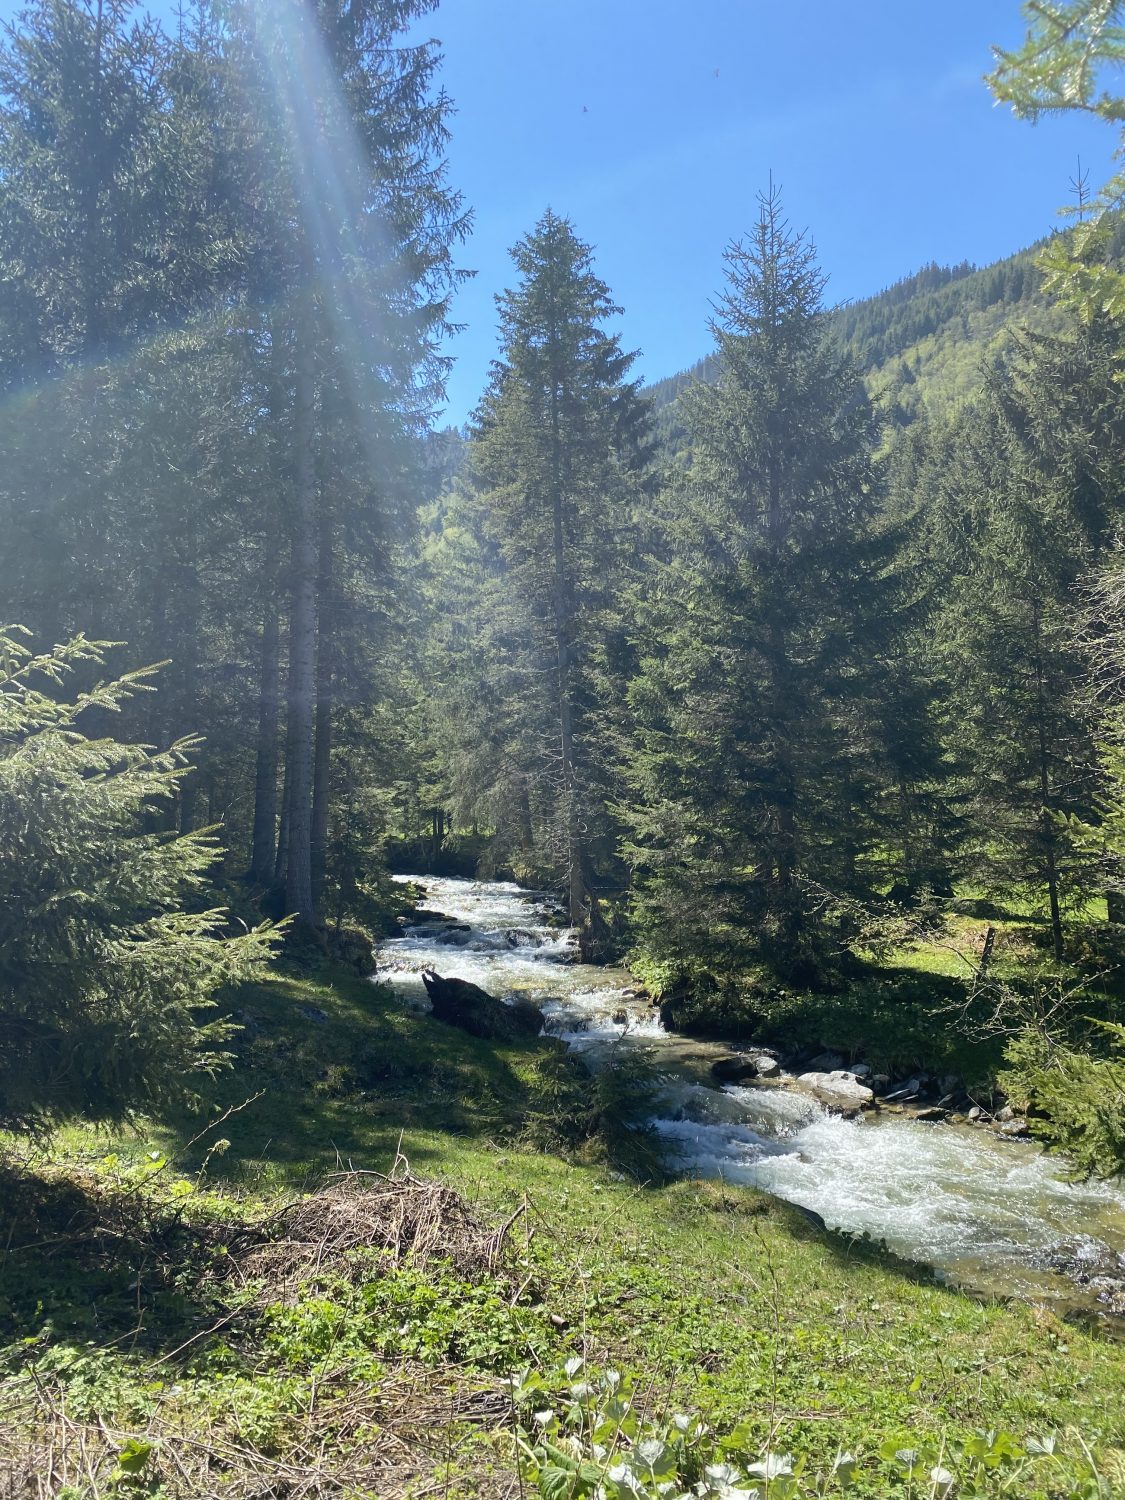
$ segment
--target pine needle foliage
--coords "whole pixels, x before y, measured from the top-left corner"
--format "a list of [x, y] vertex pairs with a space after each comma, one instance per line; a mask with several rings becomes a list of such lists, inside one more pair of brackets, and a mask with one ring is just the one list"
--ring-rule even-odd
[[268, 957], [271, 935], [266, 926], [231, 937], [225, 911], [205, 907], [208, 878], [219, 850], [213, 829], [178, 836], [161, 830], [195, 742], [182, 739], [164, 751], [119, 741], [96, 730], [133, 695], [150, 689], [154, 668], [132, 672], [68, 696], [61, 689], [72, 675], [91, 676], [103, 666], [110, 644], [77, 636], [47, 652], [36, 652], [19, 626], [0, 629], [0, 1125], [34, 1131], [73, 1117], [118, 1122], [136, 1110], [158, 1112], [191, 1096], [193, 1079], [222, 1065], [229, 1025], [209, 1014], [220, 986], [257, 973]]
[[647, 955], [688, 975], [702, 966], [731, 973], [763, 958], [789, 978], [813, 979], [846, 935], [843, 899], [869, 892], [876, 875], [869, 858], [886, 833], [893, 766], [887, 730], [906, 721], [890, 701], [895, 631], [909, 616], [893, 567], [894, 538], [884, 523], [881, 470], [875, 456], [880, 431], [854, 367], [832, 342], [822, 306], [823, 279], [810, 243], [786, 224], [776, 190], [770, 188], [750, 239], [727, 252], [728, 283], [714, 326], [721, 372], [714, 385], [697, 385], [685, 398], [693, 455], [669, 527], [668, 557], [639, 603], [639, 667], [629, 691], [638, 731], [629, 769], [626, 852], [636, 876], [635, 921]]

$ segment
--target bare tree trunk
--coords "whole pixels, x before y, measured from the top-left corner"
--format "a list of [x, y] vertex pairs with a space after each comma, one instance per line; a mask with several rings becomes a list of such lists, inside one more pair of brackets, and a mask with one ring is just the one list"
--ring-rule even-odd
[[290, 780], [288, 769], [286, 767], [282, 790], [281, 810], [278, 829], [277, 852], [274, 867], [274, 882], [283, 882], [287, 868], [289, 836]]
[[[770, 622], [768, 651], [778, 788], [774, 801], [776, 835], [774, 853], [776, 886], [781, 895], [781, 915], [791, 940], [795, 940], [800, 915], [792, 894], [798, 861], [797, 851], [795, 774], [789, 725], [790, 691], [785, 630], [780, 620]], [[785, 520], [782, 503], [780, 470], [776, 453], [770, 451], [767, 458], [768, 486], [767, 534], [774, 554], [779, 555], [785, 540]]]
[[565, 547], [565, 493], [561, 431], [559, 380], [552, 375], [550, 398], [551, 428], [551, 495], [553, 530], [553, 605], [557, 667], [557, 707], [559, 723], [568, 912], [571, 925], [581, 928], [587, 921], [592, 899], [587, 880], [580, 835], [574, 741], [574, 717], [571, 670], [574, 621]]
[[311, 866], [313, 898], [318, 910], [322, 899], [326, 873], [329, 817], [332, 732], [333, 629], [335, 625], [332, 602], [333, 568], [331, 528], [323, 517], [320, 532], [318, 584], [318, 617], [316, 681], [315, 741], [313, 778], [311, 841]]
[[526, 779], [521, 779], [519, 793], [519, 817], [520, 835], [523, 848], [531, 855], [534, 851], [534, 831], [532, 819], [528, 787]]
[[274, 589], [274, 571], [271, 566], [267, 574], [267, 591], [261, 646], [259, 681], [259, 711], [255, 779], [255, 795], [250, 874], [252, 880], [262, 886], [268, 885], [274, 877], [275, 851], [277, 844], [279, 688], [280, 633], [279, 614]]
[[[201, 591], [198, 574], [190, 564], [177, 571], [180, 599], [175, 624], [177, 640], [174, 651], [175, 700], [180, 706], [179, 723], [173, 727], [177, 736], [188, 730], [188, 716], [198, 712], [199, 679]], [[197, 757], [196, 763], [180, 784], [179, 824], [181, 833], [192, 832], [198, 825], [197, 813], [200, 797], [200, 770]]]
[[1051, 823], [1051, 798], [1046, 720], [1046, 698], [1042, 655], [1040, 610], [1037, 602], [1033, 607], [1037, 704], [1037, 730], [1041, 811], [1040, 816], [1045, 838], [1045, 875], [1048, 891], [1053, 953], [1056, 963], [1063, 963], [1064, 951], [1054, 828]]
[[296, 366], [293, 438], [294, 474], [292, 554], [292, 592], [289, 640], [287, 771], [289, 783], [286, 907], [303, 926], [316, 927], [317, 915], [312, 886], [312, 792], [313, 726], [316, 692], [316, 633], [317, 555], [315, 477], [313, 455], [315, 387], [311, 309], [306, 305], [298, 322], [295, 354]]

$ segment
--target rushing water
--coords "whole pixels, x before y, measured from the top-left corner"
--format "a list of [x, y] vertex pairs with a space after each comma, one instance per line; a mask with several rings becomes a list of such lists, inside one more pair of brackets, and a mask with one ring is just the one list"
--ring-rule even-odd
[[380, 948], [380, 978], [389, 980], [407, 1003], [425, 1008], [424, 968], [473, 981], [501, 999], [523, 993], [542, 1004], [548, 1029], [597, 1060], [616, 1046], [650, 1048], [664, 1079], [655, 1123], [672, 1163], [686, 1171], [752, 1185], [817, 1212], [830, 1227], [880, 1238], [893, 1250], [977, 1290], [1093, 1304], [1125, 1275], [1125, 1191], [1121, 1184], [1070, 1184], [1059, 1162], [1028, 1142], [1002, 1139], [979, 1127], [921, 1123], [885, 1114], [845, 1121], [800, 1093], [775, 1085], [717, 1086], [709, 1066], [725, 1049], [668, 1035], [651, 1006], [633, 994], [626, 972], [580, 964], [572, 933], [560, 927], [552, 903], [512, 884], [425, 877], [426, 904], [459, 924], [418, 923]]

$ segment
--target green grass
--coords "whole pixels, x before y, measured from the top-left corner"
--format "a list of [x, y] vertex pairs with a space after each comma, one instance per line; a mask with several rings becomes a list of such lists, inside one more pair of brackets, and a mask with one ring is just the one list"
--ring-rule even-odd
[[[540, 1149], [553, 1109], [573, 1107], [572, 1078], [561, 1083], [553, 1046], [495, 1047], [405, 1011], [378, 986], [333, 972], [274, 980], [240, 992], [234, 1006], [245, 1025], [236, 1066], [211, 1086], [212, 1129], [199, 1117], [108, 1136], [72, 1127], [42, 1149], [16, 1148], [39, 1199], [12, 1192], [0, 1214], [0, 1234], [10, 1247], [0, 1262], [0, 1406], [27, 1413], [0, 1437], [0, 1464], [18, 1465], [48, 1396], [87, 1431], [161, 1440], [133, 1478], [104, 1461], [99, 1480], [73, 1493], [184, 1495], [170, 1449], [190, 1460], [204, 1439], [281, 1464], [313, 1411], [322, 1434], [350, 1453], [365, 1441], [388, 1458], [386, 1488], [327, 1492], [392, 1496], [435, 1483], [452, 1495], [502, 1495], [513, 1471], [498, 1377], [527, 1362], [549, 1370], [573, 1353], [637, 1372], [653, 1409], [701, 1408], [720, 1433], [747, 1419], [752, 1442], [768, 1437], [825, 1465], [842, 1446], [863, 1457], [856, 1495], [907, 1494], [875, 1455], [881, 1442], [905, 1432], [923, 1439], [1001, 1426], [1019, 1437], [1070, 1426], [1098, 1450], [1125, 1444], [1125, 1367], [1119, 1347], [1042, 1309], [975, 1301], [869, 1245], [814, 1230], [795, 1210], [756, 1192], [691, 1181], [644, 1187], [578, 1144], [569, 1159]], [[332, 1265], [310, 1279], [298, 1304], [280, 1295], [271, 1307], [222, 1270], [230, 1224], [273, 1210], [340, 1165], [386, 1172], [400, 1151], [417, 1173], [452, 1184], [482, 1220], [497, 1225], [515, 1215], [505, 1261], [489, 1276], [374, 1261], [355, 1277]], [[53, 1233], [101, 1195], [136, 1203], [139, 1219], [165, 1227], [145, 1238], [70, 1243]], [[386, 1392], [387, 1409], [357, 1437], [343, 1411], [354, 1392]], [[17, 1250], [36, 1212], [41, 1251]]]

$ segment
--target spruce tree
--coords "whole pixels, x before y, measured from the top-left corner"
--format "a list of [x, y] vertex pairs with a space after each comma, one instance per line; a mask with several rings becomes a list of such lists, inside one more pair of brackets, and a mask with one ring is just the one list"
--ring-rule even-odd
[[592, 253], [567, 220], [549, 211], [512, 252], [520, 283], [499, 297], [502, 351], [475, 419], [469, 461], [475, 504], [496, 553], [493, 592], [503, 600], [500, 616], [509, 663], [520, 684], [510, 708], [522, 722], [521, 738], [528, 751], [512, 788], [529, 829], [537, 811], [542, 821], [547, 852], [565, 890], [570, 919], [581, 928], [587, 953], [602, 943], [598, 861], [608, 823], [607, 755], [598, 730], [599, 663], [620, 578], [620, 557], [646, 456], [646, 409], [628, 373], [633, 360], [606, 326], [620, 312], [594, 271]]
[[145, 687], [149, 672], [132, 673], [68, 698], [59, 691], [68, 675], [102, 667], [106, 648], [80, 637], [36, 655], [19, 630], [0, 631], [0, 1120], [6, 1128], [41, 1128], [72, 1117], [117, 1122], [135, 1110], [160, 1111], [191, 1096], [193, 1080], [221, 1065], [227, 1025], [207, 1015], [222, 984], [255, 974], [268, 956], [269, 935], [265, 927], [233, 937], [224, 912], [210, 907], [205, 897], [218, 846], [211, 832], [172, 836], [152, 829], [185, 775], [193, 744], [185, 740], [162, 752], [84, 731]]
[[671, 556], [648, 587], [640, 624], [641, 668], [630, 689], [637, 730], [631, 762], [628, 854], [636, 875], [635, 917], [642, 951], [702, 991], [762, 958], [793, 979], [814, 980], [831, 961], [849, 899], [872, 894], [879, 880], [876, 854], [890, 818], [885, 793], [894, 768], [886, 731], [904, 732], [890, 703], [895, 678], [883, 669], [895, 646], [891, 616], [902, 595], [889, 564], [893, 540], [880, 521], [880, 472], [873, 455], [879, 432], [857, 372], [831, 341], [822, 306], [823, 278], [808, 240], [788, 227], [771, 186], [750, 239], [727, 251], [727, 285], [713, 328], [718, 348], [719, 378], [688, 392], [684, 404], [693, 447], [668, 545]]
[[919, 476], [939, 568], [945, 569], [944, 598], [935, 639], [949, 687], [946, 741], [960, 784], [966, 823], [965, 859], [972, 877], [1000, 896], [1040, 897], [1056, 961], [1064, 958], [1066, 909], [1085, 899], [1094, 868], [1071, 820], [1094, 818], [1101, 779], [1093, 740], [1097, 719], [1087, 676], [1078, 583], [1104, 553], [1121, 512], [1123, 435], [1115, 368], [1117, 339], [1111, 324], [1101, 320], [1061, 336], [1021, 334], [990, 372], [981, 401], [960, 415], [951, 434], [936, 439], [928, 471]]

